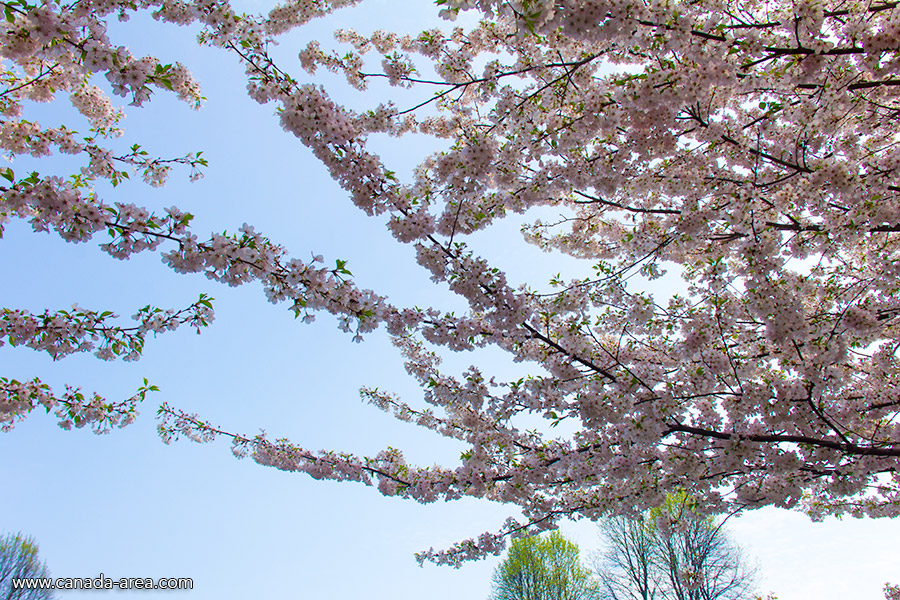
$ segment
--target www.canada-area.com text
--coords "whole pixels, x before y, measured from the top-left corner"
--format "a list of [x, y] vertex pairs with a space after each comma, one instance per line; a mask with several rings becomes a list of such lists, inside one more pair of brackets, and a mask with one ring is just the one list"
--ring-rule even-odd
[[98, 577], [40, 578], [12, 578], [12, 590], [46, 589], [51, 590], [105, 590], [109, 589], [130, 590], [188, 590], [193, 589], [193, 578], [173, 578], [169, 577], [156, 579], [147, 577], [140, 578], [134, 577], [125, 577], [114, 579], [105, 576], [102, 572]]

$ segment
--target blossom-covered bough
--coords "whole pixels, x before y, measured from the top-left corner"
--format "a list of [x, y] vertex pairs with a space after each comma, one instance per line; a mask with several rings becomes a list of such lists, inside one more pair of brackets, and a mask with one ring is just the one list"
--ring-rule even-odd
[[[840, 0], [656, 2], [625, 0], [438, 0], [445, 18], [476, 10], [482, 18], [474, 27], [407, 35], [337, 31], [338, 52], [313, 42], [300, 52], [301, 75], [274, 61], [267, 49], [280, 35], [356, 0], [294, 0], [261, 17], [238, 14], [225, 1], [81, 1], [36, 5], [5, 1], [0, 144], [7, 153], [43, 156], [56, 151], [82, 156], [86, 167], [70, 179], [5, 171], [0, 222], [16, 217], [75, 242], [108, 231], [103, 250], [117, 258], [154, 250], [177, 272], [200, 272], [229, 286], [259, 280], [268, 298], [310, 321], [318, 310], [331, 313], [356, 340], [381, 325], [390, 333], [432, 408], [421, 408], [378, 390], [362, 390], [374, 406], [468, 445], [459, 466], [422, 468], [406, 463], [398, 449], [362, 457], [225, 431], [165, 403], [158, 410], [163, 439], [230, 437], [235, 453], [277, 468], [376, 486], [381, 492], [425, 502], [471, 496], [518, 505], [524, 517], [446, 550], [422, 552], [420, 559], [452, 564], [502, 550], [506, 537], [553, 527], [559, 519], [634, 512], [663, 503], [667, 490], [684, 489], [706, 513], [772, 505], [826, 514], [900, 515], [900, 138], [900, 9], [897, 2]], [[103, 75], [112, 91], [140, 106], [157, 90], [199, 105], [200, 93], [185, 67], [133, 56], [106, 37], [106, 18], [148, 10], [160, 21], [203, 26], [200, 41], [230, 53], [246, 67], [250, 97], [275, 106], [281, 125], [313, 152], [360, 210], [387, 217], [395, 239], [415, 246], [418, 263], [469, 303], [464, 316], [395, 306], [377, 293], [357, 288], [345, 268], [299, 261], [250, 227], [202, 241], [190, 230], [191, 216], [173, 208], [163, 215], [97, 198], [90, 184], [101, 177], [118, 182], [137, 170], [150, 184], [161, 184], [172, 166], [204, 167], [200, 153], [174, 159], [152, 158], [138, 147], [119, 157], [101, 144], [119, 131], [119, 112], [93, 81]], [[39, 316], [5, 308], [0, 324], [9, 342], [61, 355], [88, 349], [102, 358], [137, 358], [147, 332], [160, 333], [185, 322], [201, 328], [213, 318], [208, 298], [179, 312], [138, 311], [136, 328], [112, 324], [110, 315], [81, 309]], [[524, 229], [528, 242], [586, 260], [590, 275], [567, 281], [557, 277], [543, 293], [514, 283], [465, 244], [467, 235], [537, 206], [554, 206], [564, 217]], [[40, 404], [59, 413], [63, 424], [126, 424], [135, 409], [96, 399], [89, 408], [40, 386], [3, 380], [0, 392], [0, 417], [7, 425]], [[375, 78], [431, 94], [415, 105], [382, 104], [360, 113], [338, 105], [314, 79], [318, 68], [340, 73], [359, 91]], [[372, 133], [422, 133], [447, 141], [449, 149], [424, 158], [410, 181], [403, 182], [365, 144]], [[502, 384], [475, 366], [458, 378], [439, 371], [440, 351], [495, 346], [536, 367], [532, 377]], [[19, 118], [22, 104], [64, 94], [89, 121], [92, 135], [80, 139], [69, 128], [45, 129]], [[685, 291], [675, 295], [640, 293], [626, 284], [634, 276], [655, 280], [668, 270], [681, 277]], [[571, 436], [519, 428], [517, 417], [525, 412], [568, 423]]]

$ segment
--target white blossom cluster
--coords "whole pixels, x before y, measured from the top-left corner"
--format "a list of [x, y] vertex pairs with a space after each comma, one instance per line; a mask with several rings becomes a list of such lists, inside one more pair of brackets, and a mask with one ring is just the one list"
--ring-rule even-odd
[[134, 396], [123, 401], [112, 403], [95, 394], [88, 398], [77, 388], [67, 387], [65, 393], [58, 396], [54, 394], [49, 386], [36, 378], [30, 381], [22, 382], [4, 377], [0, 377], [0, 432], [10, 430], [18, 420], [40, 405], [48, 413], [52, 412], [59, 420], [59, 425], [64, 429], [81, 428], [89, 425], [96, 433], [108, 433], [112, 427], [123, 427], [132, 423], [137, 413], [137, 405], [144, 400], [148, 392], [158, 390], [145, 381]]
[[202, 294], [198, 301], [187, 307], [178, 311], [147, 306], [140, 309], [133, 317], [139, 324], [132, 327], [122, 327], [111, 322], [118, 316], [109, 311], [98, 312], [82, 308], [75, 305], [70, 309], [36, 315], [23, 310], [0, 309], [0, 346], [8, 343], [13, 346], [26, 346], [39, 351], [45, 351], [56, 360], [77, 352], [93, 352], [95, 356], [103, 360], [111, 360], [120, 356], [123, 360], [137, 360], [140, 356], [148, 333], [158, 334], [174, 330], [186, 323], [199, 330], [214, 320], [211, 300]]
[[[68, 7], [11, 2], [0, 45], [6, 93], [0, 95], [0, 145], [6, 152], [43, 156], [54, 149], [85, 155], [84, 177], [122, 179], [118, 163], [144, 170], [147, 182], [160, 185], [171, 163], [134, 153], [119, 158], [96, 143], [117, 128], [117, 113], [88, 81], [99, 72], [136, 106], [162, 87], [195, 104], [200, 98], [185, 68], [134, 57], [105, 38], [105, 17], [150, 9], [159, 20], [202, 25], [201, 40], [235, 55], [246, 69], [250, 97], [276, 104], [281, 125], [314, 153], [356, 206], [369, 215], [385, 215], [396, 240], [415, 245], [417, 263], [469, 304], [465, 315], [396, 307], [374, 292], [357, 288], [339, 261], [333, 269], [297, 260], [249, 226], [201, 241], [176, 208], [161, 217], [133, 205], [105, 203], [72, 183], [53, 178], [9, 176], [0, 198], [0, 219], [26, 218], [37, 231], [53, 230], [69, 241], [83, 241], [103, 230], [114, 235], [101, 249], [119, 258], [158, 248], [171, 268], [231, 285], [260, 280], [267, 297], [309, 320], [324, 309], [357, 338], [383, 324], [401, 349], [430, 409], [370, 389], [363, 394], [379, 409], [469, 445], [458, 466], [422, 468], [407, 464], [399, 449], [363, 457], [227, 432], [165, 404], [160, 411], [163, 438], [232, 439], [234, 452], [275, 468], [375, 486], [383, 493], [425, 502], [471, 496], [516, 504], [526, 520], [420, 557], [448, 564], [500, 551], [507, 537], [554, 526], [558, 519], [635, 512], [662, 503], [668, 490], [683, 489], [707, 512], [772, 505], [824, 514], [900, 515], [900, 359], [900, 137], [900, 8], [895, 2], [706, 0], [686, 4], [626, 0], [449, 0], [440, 3], [447, 17], [475, 9], [485, 17], [476, 27], [408, 36], [338, 32], [339, 51], [312, 42], [299, 55], [306, 80], [285, 72], [266, 52], [277, 36], [355, 1], [293, 0], [260, 17], [237, 15], [225, 1], [146, 1], [138, 3], [86, 2]], [[508, 216], [542, 205], [560, 209], [560, 221], [526, 227], [527, 242], [592, 262], [592, 274], [569, 281], [556, 277], [544, 294], [509, 283], [507, 275], [471, 250], [467, 238]], [[314, 77], [318, 67], [343, 74], [355, 91], [379, 77], [398, 87], [429, 90], [431, 98], [407, 110], [392, 102], [358, 113], [340, 105]], [[462, 350], [491, 344], [536, 367], [532, 378], [500, 383], [473, 366], [458, 378], [438, 371], [438, 349]], [[424, 158], [410, 180], [403, 183], [366, 144], [370, 133], [423, 134], [451, 141], [449, 149]], [[65, 90], [99, 136], [83, 144], [67, 129], [45, 130], [18, 117], [22, 102], [45, 100]], [[3, 396], [9, 421], [39, 406], [75, 406], [20, 386]], [[676, 295], [637, 293], [627, 283], [636, 275], [653, 281], [674, 266], [687, 291]], [[61, 319], [57, 346], [74, 352], [91, 328], [64, 334], [79, 319]], [[517, 417], [526, 412], [548, 420], [545, 431], [519, 431]], [[41, 319], [8, 310], [10, 328]], [[553, 427], [565, 420], [573, 434], [555, 437]], [[180, 164], [202, 165], [194, 154]]]

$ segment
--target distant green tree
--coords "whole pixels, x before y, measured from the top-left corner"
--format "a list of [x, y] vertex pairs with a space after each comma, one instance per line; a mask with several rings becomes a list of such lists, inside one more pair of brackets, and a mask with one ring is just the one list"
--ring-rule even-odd
[[13, 579], [20, 579], [49, 578], [50, 574], [45, 562], [40, 560], [38, 556], [38, 546], [32, 537], [9, 533], [0, 537], [0, 600], [47, 600], [53, 598], [53, 591], [48, 589], [17, 589], [13, 584]]
[[595, 600], [598, 596], [598, 585], [591, 572], [582, 565], [579, 559], [579, 549], [577, 545], [564, 538], [559, 532], [555, 531], [547, 535], [513, 540], [505, 559], [494, 572], [492, 600]]

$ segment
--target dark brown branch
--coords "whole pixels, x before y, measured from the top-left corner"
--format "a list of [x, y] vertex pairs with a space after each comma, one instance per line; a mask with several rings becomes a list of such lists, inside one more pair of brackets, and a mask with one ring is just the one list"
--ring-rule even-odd
[[852, 84], [848, 86], [848, 90], [854, 91], [856, 90], [872, 88], [883, 86], [896, 86], [900, 85], [900, 78], [893, 78], [879, 81], [870, 81]]
[[900, 448], [890, 447], [861, 446], [856, 444], [816, 438], [802, 435], [774, 434], [754, 434], [746, 435], [729, 433], [695, 427], [678, 423], [668, 424], [668, 430], [664, 433], [663, 437], [673, 433], [687, 433], [692, 435], [724, 440], [730, 440], [736, 438], [752, 442], [763, 443], [793, 443], [810, 445], [815, 447], [831, 449], [849, 455], [872, 456], [883, 456], [900, 457]]
[[576, 204], [589, 204], [596, 203], [617, 208], [629, 212], [658, 214], [681, 214], [681, 211], [672, 209], [651, 209], [628, 206], [614, 201], [606, 200], [602, 198], [592, 196], [578, 190], [574, 190], [575, 194], [587, 200], [583, 201], [575, 201]]
[[603, 376], [612, 382], [616, 382], [616, 377], [607, 370], [599, 366], [584, 358], [578, 356], [572, 352], [566, 349], [548, 337], [542, 334], [526, 322], [521, 326], [528, 331], [534, 338], [539, 340], [575, 361]]

